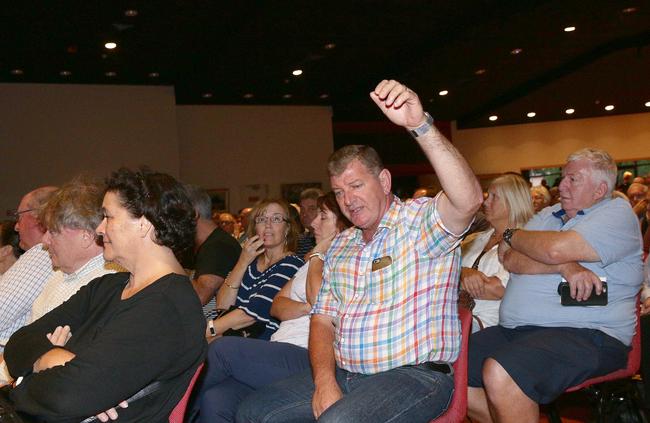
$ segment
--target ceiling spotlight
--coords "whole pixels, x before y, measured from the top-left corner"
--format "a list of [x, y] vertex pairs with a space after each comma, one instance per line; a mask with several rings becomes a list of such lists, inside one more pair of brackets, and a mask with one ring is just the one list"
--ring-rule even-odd
[[283, 97], [284, 99], [288, 99], [292, 98], [292, 95], [290, 94], [284, 94]]
[[243, 98], [246, 99], [252, 99], [254, 96], [255, 95], [251, 93], [247, 93], [243, 95]]
[[25, 72], [21, 69], [14, 69], [9, 72], [13, 75], [23, 75], [24, 73]]
[[112, 71], [107, 71], [109, 72], [105, 72], [105, 76], [108, 77], [115, 77], [117, 75], [116, 72]]
[[523, 52], [523, 49], [519, 48], [516, 48], [512, 50], [511, 49], [510, 54], [515, 55], [517, 55]]
[[644, 103], [645, 107], [650, 107], [650, 101], [646, 102], [645, 105]]
[[609, 111], [614, 110], [615, 106], [613, 105], [607, 105], [603, 108], [607, 111]]
[[527, 115], [527, 117], [532, 118], [536, 116], [536, 113], [534, 112], [528, 112]]
[[111, 50], [116, 48], [117, 46], [118, 45], [114, 42], [106, 42], [104, 46], [106, 49]]
[[321, 99], [325, 99], [329, 98], [329, 94], [325, 93], [322, 94], [318, 97]]
[[292, 75], [296, 76], [300, 76], [303, 72], [301, 69], [297, 69], [292, 71]]
[[572, 114], [576, 111], [572, 108], [569, 108], [565, 110], [565, 113], [568, 114]]
[[636, 12], [639, 9], [635, 7], [627, 7], [622, 10], [622, 13], [628, 14]]
[[328, 43], [324, 45], [324, 49], [329, 50], [331, 50], [335, 48], [336, 46], [336, 44], [334, 43]]
[[153, 78], [157, 78], [161, 75], [157, 72], [150, 72], [149, 74], [148, 72], [148, 77]]
[[134, 17], [138, 15], [138, 11], [134, 9], [128, 9], [124, 11], [124, 15], [127, 17]]
[[213, 94], [209, 92], [207, 92], [202, 94], [202, 97], [206, 99], [212, 98]]
[[498, 116], [497, 115], [493, 115], [489, 117], [489, 120], [493, 122], [497, 120], [498, 118]]
[[441, 96], [445, 96], [450, 92], [447, 90], [442, 90], [437, 93]]
[[477, 69], [474, 73], [477, 75], [482, 75], [486, 73], [486, 69], [482, 68], [481, 69]]
[[59, 75], [63, 77], [66, 77], [71, 75], [71, 72], [67, 70], [63, 70], [59, 72]]
[[569, 26], [564, 28], [564, 32], [572, 32], [576, 30], [576, 27], [572, 26]]

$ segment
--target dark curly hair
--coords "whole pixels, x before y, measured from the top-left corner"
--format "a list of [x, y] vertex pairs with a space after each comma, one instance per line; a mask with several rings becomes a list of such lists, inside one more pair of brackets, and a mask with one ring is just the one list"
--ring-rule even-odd
[[179, 260], [184, 253], [193, 246], [196, 228], [195, 218], [195, 211], [183, 185], [171, 176], [167, 174], [154, 172], [144, 166], [135, 172], [125, 167], [113, 172], [106, 182], [106, 192], [112, 192], [118, 195], [121, 205], [127, 209], [132, 216], [138, 218], [144, 215], [152, 224], [155, 231], [155, 243], [170, 248]]
[[8, 245], [12, 246], [13, 255], [17, 258], [23, 253], [19, 246], [19, 235], [14, 229], [16, 222], [13, 220], [5, 220], [0, 222], [0, 247]]

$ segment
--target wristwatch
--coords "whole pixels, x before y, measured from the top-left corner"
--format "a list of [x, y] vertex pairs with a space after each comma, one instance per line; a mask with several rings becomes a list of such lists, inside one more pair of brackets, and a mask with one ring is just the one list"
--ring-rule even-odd
[[425, 123], [414, 129], [408, 131], [414, 138], [416, 138], [424, 134], [429, 131], [429, 130], [433, 125], [434, 120], [432, 116], [427, 112], [424, 112], [424, 113], [426, 119]]
[[511, 239], [514, 234], [520, 228], [508, 228], [503, 232], [502, 238], [510, 247], [511, 245]]

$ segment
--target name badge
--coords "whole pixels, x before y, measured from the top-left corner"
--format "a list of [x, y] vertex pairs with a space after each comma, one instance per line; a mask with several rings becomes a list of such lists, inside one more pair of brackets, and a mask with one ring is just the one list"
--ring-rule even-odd
[[392, 258], [390, 256], [386, 256], [372, 260], [372, 270], [373, 272], [387, 267], [392, 264]]

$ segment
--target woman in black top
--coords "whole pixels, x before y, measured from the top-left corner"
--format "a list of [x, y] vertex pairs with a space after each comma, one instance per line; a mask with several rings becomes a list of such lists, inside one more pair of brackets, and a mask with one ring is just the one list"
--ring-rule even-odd
[[199, 300], [176, 257], [192, 246], [194, 235], [194, 211], [182, 185], [168, 175], [142, 170], [136, 173], [122, 168], [110, 177], [103, 203], [104, 219], [97, 229], [98, 236], [103, 237], [105, 259], [115, 261], [130, 272], [107, 275], [91, 282], [66, 302], [40, 319], [16, 332], [7, 344], [5, 358], [11, 375], [18, 380], [11, 397], [17, 409], [49, 421], [77, 422], [106, 410], [142, 391], [154, 391], [139, 399], [129, 401], [128, 407], [119, 411], [119, 422], [145, 421], [150, 422], [167, 421], [169, 414], [182, 396], [197, 367], [204, 359], [206, 344], [204, 338], [205, 325]]

